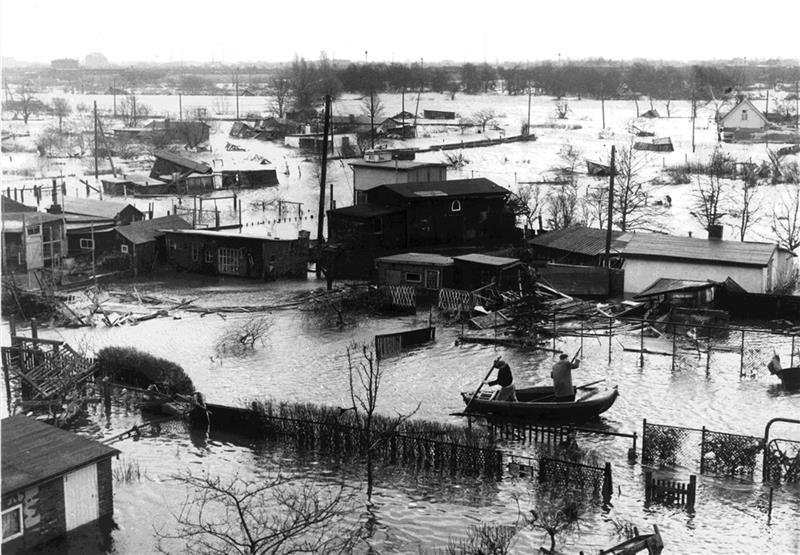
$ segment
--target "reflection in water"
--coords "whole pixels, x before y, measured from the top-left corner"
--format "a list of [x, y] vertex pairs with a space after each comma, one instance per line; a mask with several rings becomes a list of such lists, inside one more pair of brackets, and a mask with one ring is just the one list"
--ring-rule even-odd
[[[217, 357], [212, 346], [230, 324], [249, 317], [245, 314], [214, 315], [182, 314], [181, 320], [155, 319], [134, 327], [41, 331], [42, 336], [76, 343], [85, 336], [96, 349], [109, 345], [131, 345], [182, 364], [208, 402], [242, 406], [256, 397], [344, 406], [349, 405], [345, 348], [352, 340], [366, 341], [376, 334], [427, 326], [428, 313], [397, 318], [364, 318], [351, 328], [319, 330], [297, 310], [275, 310], [269, 337], [247, 358]], [[739, 361], [722, 353], [707, 372], [705, 359], [687, 355], [673, 367], [668, 357], [646, 356], [644, 368], [638, 365], [638, 353], [627, 353], [614, 341], [609, 365], [607, 337], [583, 342], [583, 363], [573, 379], [583, 383], [605, 378], [607, 384], [619, 384], [620, 398], [594, 427], [621, 432], [641, 431], [642, 417], [650, 422], [761, 436], [767, 420], [774, 416], [799, 417], [800, 395], [785, 393], [765, 371], [752, 379], [739, 379]], [[765, 489], [760, 485], [700, 477], [696, 515], [657, 505], [643, 509], [642, 466], [627, 462], [628, 439], [579, 435], [580, 446], [613, 465], [615, 491], [610, 507], [588, 511], [580, 532], [566, 539], [564, 549], [569, 552], [607, 547], [615, 537], [614, 521], [632, 521], [643, 532], [658, 523], [671, 553], [798, 552], [800, 492], [796, 486], [776, 488], [772, 525], [767, 527], [762, 509]], [[259, 472], [280, 468], [325, 483], [345, 479], [350, 487], [361, 490], [364, 478], [357, 463], [300, 456], [284, 446], [225, 434], [190, 432], [183, 423], [166, 423], [157, 431], [146, 431], [138, 441], [126, 440], [115, 444], [128, 459], [137, 461], [145, 475], [138, 483], [115, 483], [115, 519], [120, 528], [110, 532], [113, 543], [104, 548], [119, 553], [152, 553], [154, 546], [153, 525], [168, 525], [186, 493], [168, 477], [186, 468], [223, 475], [236, 471], [257, 476]], [[444, 547], [451, 536], [464, 536], [469, 525], [481, 522], [513, 524], [517, 513], [516, 497], [530, 489], [530, 481], [508, 478], [496, 483], [381, 468], [372, 507], [355, 513], [371, 539], [362, 552], [414, 552]], [[449, 414], [464, 409], [458, 392], [473, 389], [499, 354], [510, 364], [520, 385], [549, 379], [550, 353], [454, 344], [458, 330], [437, 322], [437, 342], [383, 361], [385, 376], [380, 391], [379, 410], [385, 414], [405, 413], [422, 403], [417, 418], [462, 424]], [[197, 297], [197, 306], [222, 306], [280, 304], [300, 291], [319, 288], [319, 282], [261, 283], [187, 276], [187, 283], [137, 284], [138, 290], [175, 297]], [[110, 437], [142, 421], [137, 407], [116, 401], [109, 421], [99, 405], [91, 407], [88, 419], [78, 424], [81, 431], [98, 438]], [[520, 538], [517, 552], [527, 552], [545, 540], [529, 531]], [[579, 349], [580, 338], [557, 338], [555, 347], [571, 353]], [[505, 448], [521, 454], [536, 454], [531, 446], [508, 444]], [[795, 437], [796, 429], [780, 429], [783, 437]], [[684, 482], [694, 469], [686, 469], [676, 477]]]

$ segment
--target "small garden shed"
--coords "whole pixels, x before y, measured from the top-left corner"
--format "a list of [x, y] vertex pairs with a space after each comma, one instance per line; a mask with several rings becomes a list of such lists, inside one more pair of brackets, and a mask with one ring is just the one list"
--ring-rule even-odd
[[98, 442], [58, 428], [23, 415], [15, 415], [2, 420], [2, 514], [3, 530], [2, 551], [6, 554], [26, 552], [35, 546], [65, 534], [82, 526], [113, 515], [113, 487], [111, 458], [120, 454], [118, 450]]

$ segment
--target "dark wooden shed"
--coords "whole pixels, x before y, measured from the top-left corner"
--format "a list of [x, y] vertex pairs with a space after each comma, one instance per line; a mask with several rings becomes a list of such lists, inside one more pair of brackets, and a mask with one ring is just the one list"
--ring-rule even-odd
[[33, 547], [63, 535], [84, 525], [113, 516], [113, 486], [111, 458], [120, 454], [118, 450], [93, 440], [22, 415], [15, 415], [2, 420], [2, 487], [3, 554], [28, 552]]
[[519, 290], [528, 271], [526, 265], [521, 260], [514, 258], [500, 257], [481, 254], [469, 254], [453, 257], [455, 268], [455, 286], [462, 289], [474, 290], [492, 283], [496, 284], [498, 289], [502, 291], [513, 290]]

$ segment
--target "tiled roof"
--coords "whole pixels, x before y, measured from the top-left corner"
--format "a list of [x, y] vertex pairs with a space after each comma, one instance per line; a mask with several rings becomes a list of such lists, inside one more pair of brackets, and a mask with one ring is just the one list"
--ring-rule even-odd
[[698, 261], [722, 265], [738, 265], [762, 267], [767, 265], [777, 248], [775, 244], [765, 243], [730, 241], [646, 233], [637, 233], [632, 235], [623, 252], [626, 259], [649, 258], [659, 258], [675, 260]]
[[98, 461], [119, 454], [118, 450], [91, 439], [55, 427], [23, 415], [16, 415], [2, 419], [2, 495], [22, 489]]

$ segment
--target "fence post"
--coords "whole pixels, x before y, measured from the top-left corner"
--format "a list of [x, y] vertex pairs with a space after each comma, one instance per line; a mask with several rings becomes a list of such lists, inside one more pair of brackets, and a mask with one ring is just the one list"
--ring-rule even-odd
[[796, 336], [792, 335], [792, 342], [790, 358], [790, 367], [794, 367], [794, 362], [795, 346]]
[[608, 362], [610, 365], [612, 358], [612, 337], [613, 329], [612, 331], [613, 322], [613, 318], [609, 316], [608, 329], [608, 345], [609, 343], [608, 352]]
[[649, 462], [646, 450], [646, 438], [647, 440], [646, 429], [647, 423], [646, 418], [643, 418], [643, 422], [642, 445], [642, 462], [645, 463]]
[[768, 506], [767, 513], [768, 516], [767, 523], [769, 526], [771, 523], [771, 515], [773, 503], [773, 487], [770, 487], [768, 502]]
[[632, 446], [628, 452], [628, 458], [630, 462], [634, 462], [637, 457], [637, 432], [633, 431], [633, 439]]
[[745, 335], [745, 331], [743, 328], [741, 331], [740, 355], [740, 380], [744, 373], [744, 349]]
[[613, 492], [613, 488], [612, 471], [610, 463], [606, 461], [604, 468], [603, 482], [602, 491], [603, 498], [605, 502], [610, 501]]
[[687, 495], [686, 505], [686, 509], [690, 511], [694, 510], [696, 495], [696, 475], [691, 475], [689, 481], [689, 487]]
[[706, 431], [706, 427], [702, 425], [701, 434], [700, 467], [700, 473], [704, 475], [705, 467], [705, 447]]
[[652, 471], [645, 471], [645, 503], [649, 504], [652, 498]]
[[556, 343], [556, 333], [557, 325], [556, 327], [557, 319], [557, 314], [555, 310], [553, 312], [553, 331], [552, 329], [553, 337], [553, 345], [552, 347], [554, 351], [554, 355], [552, 356], [555, 356]]
[[640, 336], [640, 367], [644, 367], [644, 329], [646, 320], [642, 319], [641, 321]]
[[580, 352], [583, 352], [584, 340], [584, 317], [581, 317], [580, 322]]
[[711, 328], [708, 326], [706, 326], [707, 340], [707, 350], [706, 371], [707, 376], [710, 372], [711, 347]]
[[672, 370], [673, 372], [675, 368], [676, 348], [676, 324], [674, 323], [673, 322], [672, 329]]

